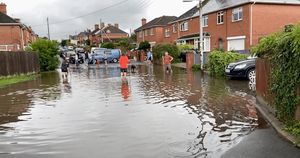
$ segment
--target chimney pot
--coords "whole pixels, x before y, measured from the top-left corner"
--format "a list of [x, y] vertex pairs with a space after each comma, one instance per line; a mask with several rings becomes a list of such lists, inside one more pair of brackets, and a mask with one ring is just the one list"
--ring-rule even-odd
[[119, 24], [117, 23], [114, 24], [116, 28], [119, 28]]
[[99, 24], [95, 24], [95, 30], [98, 29], [99, 29]]
[[148, 21], [144, 18], [140, 21], [142, 21], [142, 26], [146, 24], [147, 22]]
[[105, 27], [105, 23], [103, 21], [102, 23], [101, 21], [100, 26], [101, 29]]
[[5, 3], [0, 3], [0, 12], [4, 14], [7, 14], [6, 5]]

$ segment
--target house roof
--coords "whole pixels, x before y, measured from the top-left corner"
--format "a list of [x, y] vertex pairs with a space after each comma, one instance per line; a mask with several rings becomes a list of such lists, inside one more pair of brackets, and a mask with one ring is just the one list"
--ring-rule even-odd
[[0, 12], [0, 23], [10, 23], [14, 24], [19, 23], [17, 22], [12, 18], [9, 16], [5, 14]]
[[100, 30], [99, 30], [94, 34], [101, 34], [101, 30], [102, 31], [106, 33], [110, 32], [108, 33], [111, 34], [129, 34], [119, 28], [116, 27], [112, 25], [109, 25], [107, 26]]
[[[240, 5], [248, 3], [266, 3], [285, 4], [300, 4], [300, 0], [206, 0], [203, 2], [203, 6], [202, 8], [203, 14], [207, 14], [213, 12]], [[173, 21], [171, 22], [175, 22], [185, 20], [190, 18], [199, 16], [199, 10], [197, 6], [195, 6], [183, 14]]]
[[90, 33], [86, 31], [82, 32], [81, 32], [77, 35], [80, 36], [88, 36]]
[[89, 34], [93, 35], [97, 33], [100, 29], [98, 28], [94, 30]]
[[142, 26], [135, 30], [135, 31], [139, 31], [145, 29], [151, 28], [157, 26], [164, 26], [168, 24], [169, 22], [173, 21], [178, 17], [174, 16], [162, 16], [157, 18], [156, 18]]

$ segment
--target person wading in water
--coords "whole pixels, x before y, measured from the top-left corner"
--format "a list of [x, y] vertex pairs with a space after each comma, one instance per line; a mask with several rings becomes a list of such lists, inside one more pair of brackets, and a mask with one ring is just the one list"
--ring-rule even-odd
[[168, 54], [168, 52], [165, 52], [165, 56], [164, 54], [163, 59], [164, 68], [165, 72], [170, 73], [172, 73], [171, 62], [173, 61], [173, 57]]

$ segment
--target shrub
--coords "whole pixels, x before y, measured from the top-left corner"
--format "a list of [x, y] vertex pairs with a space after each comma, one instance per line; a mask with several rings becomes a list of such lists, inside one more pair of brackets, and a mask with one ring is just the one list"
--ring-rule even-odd
[[166, 51], [167, 53], [168, 51], [169, 55], [170, 55], [174, 58], [173, 62], [175, 63], [180, 61], [179, 58], [179, 50], [177, 46], [176, 45], [168, 44], [160, 44], [153, 47], [153, 53], [154, 59], [158, 60], [162, 59], [162, 57]]
[[228, 52], [218, 51], [216, 50], [212, 52], [209, 55], [208, 68], [212, 76], [213, 75], [220, 76], [224, 76], [225, 74], [225, 69], [228, 64], [232, 62], [234, 62], [238, 60], [244, 59], [248, 56], [241, 54], [240, 54], [233, 52]]
[[194, 48], [194, 46], [192, 45], [185, 44], [183, 45], [179, 45], [177, 46], [179, 50], [179, 52], [184, 52], [188, 50], [193, 50]]
[[30, 47], [31, 51], [38, 53], [40, 66], [41, 71], [51, 71], [55, 70], [58, 66], [59, 62], [58, 53], [58, 44], [57, 42], [44, 39], [38, 39], [36, 42], [32, 43]]
[[145, 42], [141, 42], [139, 45], [139, 48], [137, 49], [142, 50], [146, 51], [146, 50], [151, 48], [151, 46], [149, 42], [147, 41], [143, 41]]
[[197, 64], [195, 64], [192, 66], [192, 70], [195, 71], [200, 71], [201, 69], [201, 65]]
[[115, 44], [111, 42], [106, 42], [108, 43], [102, 43], [101, 46], [103, 48], [111, 49], [115, 49]]
[[300, 83], [300, 73], [299, 69], [300, 65], [300, 23], [293, 27], [289, 27], [284, 30], [264, 38], [261, 41], [257, 46], [252, 49], [253, 53], [257, 53], [260, 57], [264, 57], [269, 59], [271, 64], [271, 77], [270, 84], [272, 95], [274, 96], [274, 100], [276, 108], [276, 115], [282, 122], [289, 123], [294, 120], [295, 111], [299, 100], [297, 96], [297, 88]]

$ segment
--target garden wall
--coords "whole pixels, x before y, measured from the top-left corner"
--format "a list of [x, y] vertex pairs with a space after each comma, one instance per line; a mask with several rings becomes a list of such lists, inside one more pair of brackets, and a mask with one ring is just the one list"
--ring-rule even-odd
[[[274, 98], [271, 94], [270, 89], [271, 82], [270, 84], [271, 68], [271, 66], [268, 60], [264, 59], [257, 59], [256, 62], [256, 89], [257, 99], [261, 104], [266, 106], [271, 113], [275, 114], [275, 109], [276, 111], [274, 104]], [[300, 120], [300, 100], [299, 101], [297, 110], [295, 114], [295, 118], [296, 120]], [[298, 95], [300, 99], [300, 85], [299, 84], [298, 91]]]
[[39, 62], [38, 55], [34, 53], [22, 52], [0, 52], [0, 77], [7, 76], [22, 74], [35, 73], [39, 72]]

